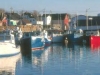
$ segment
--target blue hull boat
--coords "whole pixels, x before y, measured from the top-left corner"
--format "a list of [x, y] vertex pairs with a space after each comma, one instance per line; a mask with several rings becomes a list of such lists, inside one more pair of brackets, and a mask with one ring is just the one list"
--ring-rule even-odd
[[82, 42], [82, 36], [78, 37], [75, 38], [74, 34], [68, 34], [67, 37], [69, 43], [78, 43]]
[[31, 46], [32, 48], [30, 49], [35, 50], [40, 50], [44, 48], [45, 43], [44, 43], [42, 38], [38, 36], [34, 37], [35, 36], [31, 36]]
[[65, 35], [65, 39], [68, 40], [68, 43], [81, 43], [83, 40], [83, 31], [79, 30], [78, 30], [76, 31], [75, 31], [71, 33]]
[[[21, 41], [23, 45], [24, 48], [24, 46], [31, 47], [28, 49], [34, 50], [38, 50], [43, 49], [45, 44], [44, 41], [43, 37], [41, 36], [33, 35], [35, 36], [31, 35], [29, 34], [31, 33], [24, 33], [23, 37], [22, 37]], [[29, 41], [28, 42], [28, 40], [29, 40]], [[27, 43], [28, 43], [28, 44], [27, 45]]]

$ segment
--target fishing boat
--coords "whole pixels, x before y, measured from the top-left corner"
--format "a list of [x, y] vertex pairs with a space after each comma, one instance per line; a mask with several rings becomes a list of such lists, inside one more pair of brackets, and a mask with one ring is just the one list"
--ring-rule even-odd
[[19, 40], [17, 36], [15, 38], [14, 34], [10, 33], [10, 31], [6, 31], [4, 32], [0, 32], [0, 57], [10, 56], [15, 55], [19, 53], [20, 53], [20, 47], [19, 42], [20, 44]]
[[64, 37], [63, 32], [64, 31], [60, 30], [52, 29], [53, 30], [48, 30], [48, 34], [50, 35], [48, 35], [50, 38], [52, 43], [59, 43], [63, 42]]
[[83, 40], [83, 42], [91, 46], [96, 46], [94, 47], [99, 46], [100, 46], [100, 32], [99, 34], [100, 31], [98, 30], [86, 30], [85, 32], [84, 30], [84, 35], [85, 33]]
[[51, 43], [52, 39], [51, 35], [48, 34], [48, 31], [44, 30], [43, 33], [44, 40], [45, 46], [49, 46]]
[[[28, 43], [30, 44], [28, 45], [32, 45], [30, 46], [32, 51], [37, 50], [43, 49], [45, 44], [44, 43], [44, 39], [42, 35], [35, 35], [31, 32], [24, 32], [23, 35], [22, 39], [21, 37], [21, 42], [24, 42], [23, 44]], [[25, 41], [29, 40], [28, 39], [31, 41], [25, 42]]]
[[19, 60], [21, 55], [19, 54], [16, 55], [7, 57], [0, 57], [0, 75], [17, 75], [15, 74], [16, 66], [16, 65], [18, 61]]
[[83, 30], [81, 29], [77, 30], [71, 31], [66, 31], [68, 32], [64, 34], [65, 38], [65, 40], [68, 40], [68, 43], [82, 43], [83, 39]]
[[36, 37], [32, 36], [31, 37], [31, 44], [32, 50], [39, 50], [44, 48], [45, 43], [43, 42], [43, 38], [42, 38], [39, 36]]

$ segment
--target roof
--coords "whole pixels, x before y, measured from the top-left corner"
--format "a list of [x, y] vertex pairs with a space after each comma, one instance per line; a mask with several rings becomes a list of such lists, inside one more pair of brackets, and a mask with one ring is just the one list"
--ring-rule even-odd
[[19, 20], [21, 18], [19, 14], [15, 13], [4, 13], [6, 14], [8, 19], [17, 20]]
[[30, 23], [30, 21], [26, 19], [22, 19], [22, 22], [29, 23]]
[[25, 19], [21, 19], [18, 23], [18, 25], [26, 25], [27, 23], [31, 23], [29, 20]]
[[26, 12], [23, 14], [26, 15], [30, 17], [31, 18], [35, 18], [34, 15], [30, 14], [32, 13]]

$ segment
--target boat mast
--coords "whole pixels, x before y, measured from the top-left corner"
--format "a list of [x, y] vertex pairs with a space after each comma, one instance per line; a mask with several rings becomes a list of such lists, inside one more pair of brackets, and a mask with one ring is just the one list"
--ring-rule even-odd
[[60, 21], [61, 31], [62, 29], [62, 18], [60, 13]]
[[91, 8], [87, 8], [89, 9], [86, 9], [86, 21], [87, 31], [88, 29], [88, 10]]
[[77, 21], [77, 23], [76, 23], [78, 27], [78, 12], [76, 15]]

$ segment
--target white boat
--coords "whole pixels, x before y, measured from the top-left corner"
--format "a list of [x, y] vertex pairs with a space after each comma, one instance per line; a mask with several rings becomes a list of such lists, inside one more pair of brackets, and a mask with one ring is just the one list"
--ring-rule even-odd
[[15, 75], [16, 65], [18, 61], [20, 58], [20, 54], [17, 54], [17, 55], [6, 57], [0, 57], [0, 75]]
[[0, 57], [6, 56], [10, 56], [15, 55], [19, 53], [20, 53], [20, 47], [18, 47], [16, 48], [15, 44], [13, 44], [9, 42], [0, 42]]
[[[5, 32], [6, 33], [2, 33], [1, 31], [0, 36], [0, 57], [10, 56], [20, 53], [20, 51], [19, 40], [15, 38], [13, 34], [9, 34]], [[15, 40], [16, 40], [16, 41], [15, 42]]]
[[45, 46], [49, 46], [51, 44], [52, 40], [52, 36], [47, 34], [49, 33], [45, 30], [43, 32], [43, 35]]
[[63, 34], [53, 34], [52, 37], [52, 42], [54, 43], [58, 43], [63, 42], [64, 37]]
[[62, 31], [60, 30], [48, 30], [48, 34], [49, 34], [51, 38], [51, 42], [54, 43], [59, 43], [63, 42], [64, 36]]

